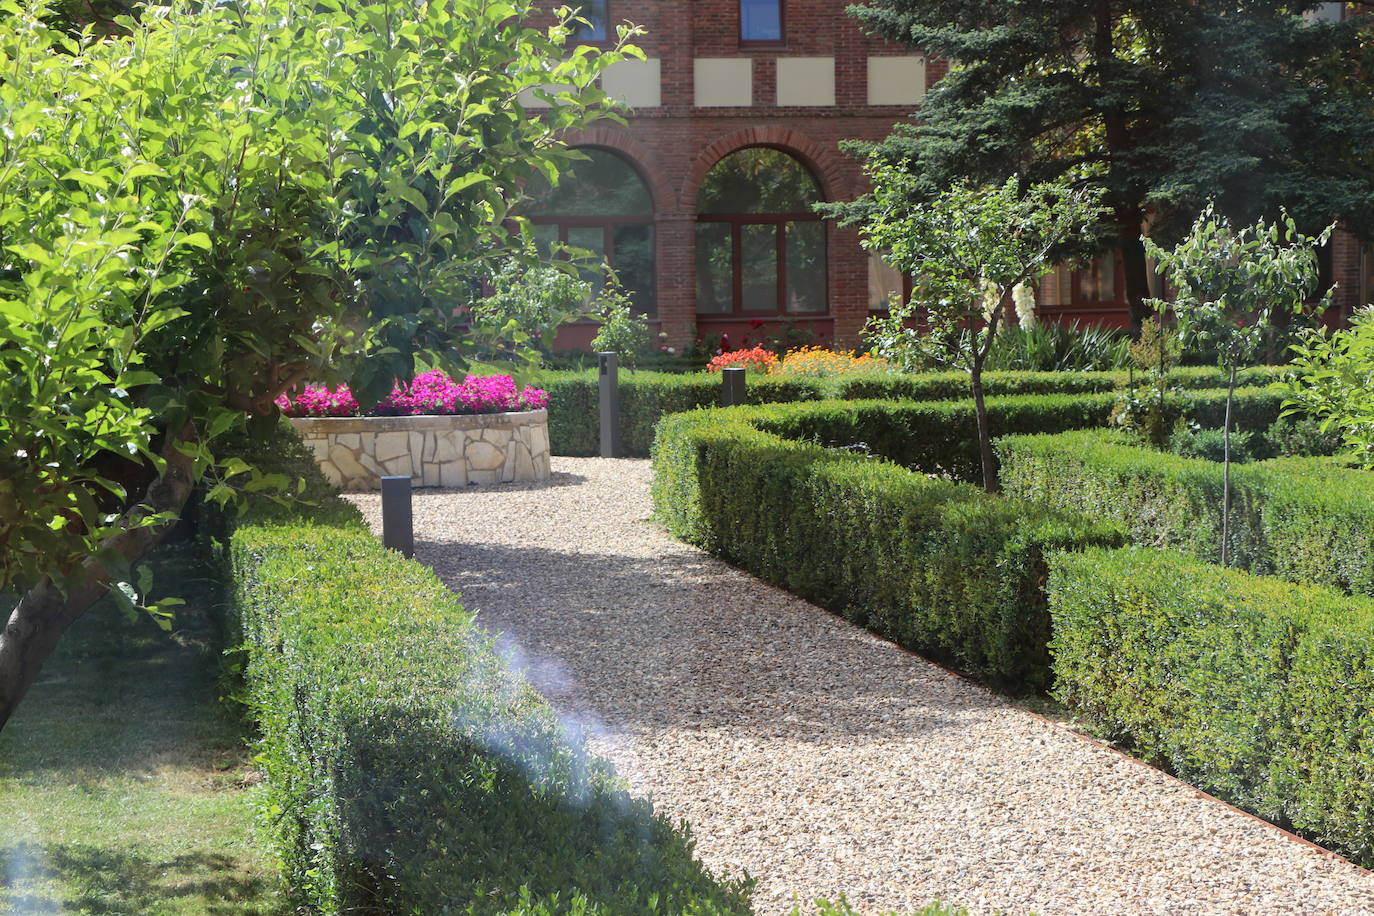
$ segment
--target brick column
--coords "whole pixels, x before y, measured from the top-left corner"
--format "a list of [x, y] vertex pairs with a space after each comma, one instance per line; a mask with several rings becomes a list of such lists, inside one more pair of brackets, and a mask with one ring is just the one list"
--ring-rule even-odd
[[656, 216], [656, 277], [659, 315], [662, 330], [668, 334], [667, 345], [679, 348], [688, 345], [696, 339], [695, 296], [695, 219], [691, 213], [661, 213]]

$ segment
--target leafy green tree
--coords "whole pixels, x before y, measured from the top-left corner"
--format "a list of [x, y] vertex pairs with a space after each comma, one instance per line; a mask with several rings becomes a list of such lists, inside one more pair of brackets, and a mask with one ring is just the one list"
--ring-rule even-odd
[[1290, 396], [1286, 402], [1289, 413], [1304, 413], [1320, 421], [1322, 433], [1335, 430], [1360, 464], [1367, 468], [1374, 468], [1374, 306], [1355, 312], [1349, 329], [1331, 332], [1324, 328], [1311, 329], [1293, 348], [1292, 373], [1277, 386]]
[[878, 164], [872, 169], [874, 212], [862, 226], [862, 243], [917, 279], [910, 303], [894, 302], [888, 316], [870, 320], [864, 332], [877, 354], [905, 367], [925, 359], [967, 372], [975, 405], [985, 490], [997, 491], [995, 464], [981, 376], [1014, 290], [1052, 268], [1051, 252], [1081, 236], [1099, 215], [1098, 191], [1083, 187], [1073, 189], [1062, 183], [1039, 183], [1023, 191], [1014, 177], [993, 188], [957, 183], [927, 203], [916, 202], [911, 187], [918, 179], [905, 169]]
[[1228, 560], [1232, 406], [1237, 370], [1254, 360], [1266, 341], [1271, 318], [1276, 314], [1300, 315], [1318, 285], [1319, 272], [1316, 249], [1328, 242], [1333, 227], [1312, 238], [1299, 232], [1294, 221], [1286, 216], [1272, 223], [1263, 219], [1237, 230], [1210, 205], [1198, 217], [1189, 235], [1170, 251], [1146, 239], [1146, 251], [1158, 261], [1163, 276], [1176, 291], [1172, 301], [1151, 299], [1146, 302], [1160, 312], [1172, 309], [1183, 346], [1192, 343], [1216, 350], [1219, 365], [1228, 372], [1228, 388], [1223, 430], [1223, 488], [1221, 562], [1225, 566]]
[[[594, 81], [606, 65], [633, 51], [568, 50], [566, 21], [540, 32], [523, 24], [533, 0], [446, 0], [421, 5], [375, 0], [244, 0], [221, 4], [178, 0], [120, 21], [117, 36], [70, 35], [48, 24], [54, 8], [44, 0], [0, 0], [0, 402], [0, 593], [20, 596], [0, 633], [0, 728], [10, 716], [66, 628], [103, 594], [134, 598], [129, 568], [155, 542], [200, 480], [214, 501], [282, 484], [240, 460], [216, 457], [221, 436], [243, 426], [261, 436], [278, 421], [274, 398], [300, 381], [347, 382], [365, 399], [375, 399], [421, 364], [460, 370], [465, 307], [494, 257], [511, 242], [511, 209], [532, 174], [553, 177], [572, 154], [556, 138], [614, 111]], [[529, 94], [541, 95], [549, 107], [527, 111]]]
[[[851, 151], [912, 173], [912, 193], [928, 200], [955, 179], [996, 184], [1014, 173], [1034, 182], [1069, 177], [1102, 188], [1107, 209], [1096, 236], [1098, 249], [1119, 250], [1134, 328], [1148, 315], [1147, 263], [1140, 236], [1148, 220], [1150, 236], [1166, 242], [1179, 239], [1208, 199], [1238, 226], [1287, 210], [1308, 233], [1338, 219], [1363, 238], [1374, 236], [1374, 81], [1369, 81], [1374, 17], [1358, 16], [1334, 23], [1310, 14], [1327, 5], [1310, 0], [1043, 0], [869, 0], [850, 9], [869, 31], [956, 62], [927, 96], [916, 121], [899, 124], [891, 138], [879, 145], [850, 144]], [[875, 201], [865, 197], [850, 210], [851, 217], [869, 212]]]

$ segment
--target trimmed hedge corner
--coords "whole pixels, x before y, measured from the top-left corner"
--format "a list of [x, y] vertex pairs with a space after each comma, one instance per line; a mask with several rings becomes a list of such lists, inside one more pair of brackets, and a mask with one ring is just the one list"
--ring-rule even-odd
[[[1002, 465], [1000, 479], [1007, 494], [1089, 514], [1121, 524], [1136, 545], [1178, 549], [1208, 561], [1218, 560], [1221, 533], [1222, 469], [1219, 463], [1162, 453], [1139, 445], [1125, 435], [1098, 429], [1053, 435], [1005, 436], [994, 444]], [[1345, 467], [1334, 458], [1285, 458], [1232, 467], [1231, 557], [1234, 566], [1295, 581], [1334, 587], [1353, 593], [1374, 595], [1374, 473]]]
[[588, 753], [532, 688], [508, 668], [487, 635], [431, 571], [380, 546], [349, 505], [330, 493], [297, 441], [278, 445], [282, 463], [311, 477], [312, 507], [302, 511], [259, 502], [227, 528], [232, 579], [231, 621], [243, 635], [248, 700], [261, 728], [257, 752], [267, 779], [263, 812], [296, 904], [321, 913], [553, 913], [574, 904], [585, 913], [742, 914], [750, 913], [747, 881], [717, 881], [694, 857], [690, 835], [626, 792], [605, 764]]
[[1048, 620], [1043, 589], [1046, 551], [1121, 543], [1115, 527], [1090, 522], [1082, 516], [991, 496], [969, 485], [931, 478], [885, 461], [785, 438], [776, 431], [783, 428], [846, 438], [853, 427], [827, 429], [826, 422], [840, 423], [854, 411], [870, 417], [885, 413], [892, 425], [918, 440], [928, 427], [913, 425], [923, 417], [936, 426], [962, 406], [870, 402], [858, 405], [788, 405], [693, 412], [664, 418], [655, 442], [653, 495], [657, 513], [675, 535], [710, 551], [764, 579], [818, 603], [905, 646], [946, 659], [1015, 689], [1041, 689], [1048, 685]]
[[1291, 827], [1369, 867], [1374, 859], [1374, 601], [1221, 568], [1173, 552], [1134, 548], [1054, 554], [1050, 559], [1049, 604], [1053, 620], [1054, 692], [1095, 734], [1123, 743], [1147, 760], [1168, 767], [1184, 779], [1273, 822]]

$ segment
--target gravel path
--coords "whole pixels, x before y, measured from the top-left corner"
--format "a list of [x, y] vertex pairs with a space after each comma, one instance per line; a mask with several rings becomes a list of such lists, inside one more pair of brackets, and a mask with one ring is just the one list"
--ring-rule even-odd
[[[758, 879], [757, 911], [766, 916], [788, 913], [792, 900], [844, 894], [865, 914], [918, 907], [938, 898], [983, 914], [1374, 914], [1374, 875], [1227, 807], [1142, 764], [1100, 747], [673, 539], [649, 520], [649, 462], [563, 458], [548, 486], [511, 485], [415, 493], [418, 558], [432, 565], [491, 629], [505, 631], [521, 650], [532, 680], [567, 714], [594, 725], [594, 745], [665, 812], [692, 821], [703, 859], [717, 871], [746, 870]], [[376, 496], [354, 498], [376, 522]]]

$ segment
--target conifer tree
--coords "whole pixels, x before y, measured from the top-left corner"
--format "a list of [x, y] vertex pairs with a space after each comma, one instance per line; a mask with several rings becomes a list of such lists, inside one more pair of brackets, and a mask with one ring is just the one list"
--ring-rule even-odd
[[[1100, 186], [1108, 209], [1097, 236], [1101, 251], [1120, 250], [1133, 327], [1147, 314], [1148, 283], [1142, 230], [1168, 245], [1181, 237], [1208, 199], [1237, 225], [1287, 210], [1305, 232], [1315, 232], [1335, 219], [1364, 239], [1374, 235], [1374, 81], [1369, 80], [1374, 20], [1351, 5], [1343, 22], [1332, 15], [1340, 5], [1297, 0], [871, 0], [849, 9], [868, 31], [956, 63], [928, 95], [916, 120], [901, 123], [883, 144], [848, 143], [849, 152], [908, 169], [919, 177], [920, 192], [932, 197], [958, 179], [994, 185], [1016, 174], [1027, 184], [1066, 177]], [[862, 219], [874, 206], [870, 197], [829, 211], [850, 219]]]

